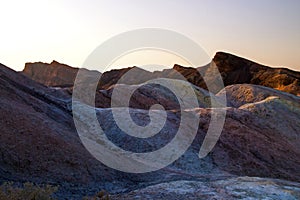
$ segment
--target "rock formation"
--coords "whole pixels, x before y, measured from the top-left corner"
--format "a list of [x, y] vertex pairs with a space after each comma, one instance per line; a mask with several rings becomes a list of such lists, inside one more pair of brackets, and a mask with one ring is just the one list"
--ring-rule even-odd
[[[196, 137], [186, 152], [172, 164], [158, 171], [142, 174], [130, 174], [111, 169], [95, 159], [83, 146], [74, 125], [70, 95], [53, 86], [72, 88], [76, 69], [70, 67], [71, 72], [60, 73], [58, 69], [37, 73], [35, 68], [29, 67], [21, 74], [0, 64], [0, 153], [0, 181], [47, 183], [58, 185], [60, 189], [57, 194], [57, 198], [66, 198], [79, 199], [83, 196], [92, 194], [103, 189], [113, 194], [111, 198], [159, 198], [174, 199], [183, 197], [224, 198], [242, 198], [250, 195], [254, 198], [259, 198], [263, 195], [272, 198], [274, 193], [283, 198], [297, 199], [299, 195], [300, 137], [300, 97], [292, 94], [298, 94], [299, 84], [299, 73], [288, 70], [268, 68], [227, 54], [219, 53], [214, 59], [223, 77], [227, 87], [214, 96], [198, 86], [203, 83], [196, 69], [175, 66], [176, 70], [185, 76], [192, 83], [200, 106], [180, 112], [177, 100], [166, 88], [153, 84], [142, 84], [151, 77], [176, 78], [171, 69], [153, 73], [137, 69], [138, 74], [144, 74], [142, 79], [129, 78], [120, 84], [116, 84], [120, 78], [128, 69], [107, 72], [103, 74], [103, 79], [98, 88], [96, 102], [96, 112], [99, 123], [109, 140], [123, 149], [134, 152], [142, 152], [153, 151], [163, 147], [173, 139], [180, 124], [182, 112], [192, 112], [200, 121]], [[162, 120], [165, 112], [167, 117], [165, 125], [156, 136], [140, 139], [129, 135], [117, 126], [112, 111], [117, 111], [118, 115], [124, 118], [124, 124], [128, 121], [126, 107], [110, 108], [111, 94], [116, 87], [121, 87], [124, 97], [132, 90], [136, 90], [130, 101], [130, 116], [135, 123], [145, 127], [150, 121], [148, 108], [154, 104], [162, 104], [166, 110], [156, 110], [157, 120]], [[214, 108], [210, 108], [209, 98], [216, 100], [226, 91], [227, 95], [227, 115], [222, 134], [212, 152], [201, 160], [198, 156], [199, 150], [207, 131]], [[182, 80], [172, 80], [184, 94], [185, 89], [182, 85]], [[278, 80], [288, 79], [275, 85], [272, 73], [279, 76]], [[90, 72], [87, 76], [99, 76], [99, 72]], [[96, 141], [102, 145], [110, 145], [103, 141]], [[88, 121], [83, 121], [84, 126], [89, 126]], [[73, 75], [66, 78], [64, 73]], [[179, 187], [183, 190], [174, 193]], [[265, 190], [258, 190], [262, 185]], [[207, 68], [202, 68], [204, 74]], [[190, 134], [189, 128], [185, 133]], [[53, 79], [56, 75], [60, 79]], [[243, 177], [248, 175], [254, 178]]]
[[54, 61], [50, 63], [51, 64], [39, 62], [35, 63], [26, 63], [24, 68], [23, 73], [24, 74], [34, 80], [47, 86], [56, 87], [68, 87], [73, 86], [76, 75], [78, 71], [78, 68], [74, 68], [67, 65], [61, 64], [56, 61]]
[[222, 52], [218, 52], [213, 59], [213, 62], [215, 62], [223, 78], [225, 86], [235, 84], [239, 84], [246, 83], [265, 86], [279, 90], [297, 95], [300, 95], [300, 73], [295, 71], [290, 70], [286, 68], [273, 68], [261, 65], [246, 59], [238, 57], [234, 55]]
[[[212, 61], [215, 63], [223, 79], [225, 86], [236, 84], [252, 84], [265, 86], [296, 95], [300, 95], [300, 73], [284, 68], [271, 68], [234, 55], [222, 52], [217, 52]], [[209, 65], [197, 68], [185, 67], [178, 65], [174, 65], [173, 69], [167, 69], [160, 71], [156, 71], [152, 73], [136, 67], [113, 70], [105, 72], [101, 77], [99, 84], [99, 89], [107, 89], [118, 82], [123, 75], [130, 71], [130, 76], [121, 83], [132, 85], [130, 84], [140, 84], [155, 78], [160, 78], [183, 79], [183, 78], [196, 86], [206, 89], [208, 89], [200, 74], [206, 74], [209, 67]], [[78, 69], [53, 61], [51, 64], [41, 63], [26, 63], [23, 73], [32, 79], [47, 86], [56, 87], [72, 87], [77, 73]], [[181, 75], [177, 75], [179, 71]], [[99, 73], [94, 75], [99, 76]]]

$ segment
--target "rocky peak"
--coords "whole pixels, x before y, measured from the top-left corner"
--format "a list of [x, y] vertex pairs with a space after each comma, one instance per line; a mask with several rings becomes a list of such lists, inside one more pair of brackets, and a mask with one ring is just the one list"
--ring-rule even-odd
[[[212, 61], [215, 63], [219, 70], [223, 79], [225, 86], [236, 84], [252, 84], [265, 86], [296, 95], [300, 95], [300, 72], [298, 72], [284, 68], [273, 68], [259, 64], [249, 60], [224, 52], [217, 52]], [[209, 65], [197, 68], [189, 67], [185, 67], [175, 64], [172, 69], [165, 69], [161, 71], [150, 72], [137, 67], [132, 67], [120, 69], [116, 69], [109, 71], [103, 73], [99, 85], [100, 89], [106, 89], [118, 82], [120, 78], [130, 71], [130, 74], [124, 83], [131, 85], [134, 84], [140, 84], [155, 78], [160, 78], [183, 79], [199, 87], [206, 89], [207, 87], [201, 75], [204, 75], [208, 71]], [[78, 68], [74, 68], [56, 61], [49, 64], [40, 62], [34, 63], [26, 63], [23, 73], [24, 74], [34, 80], [47, 86], [56, 87], [72, 87], [78, 71]]]
[[249, 60], [227, 53], [221, 52], [217, 52], [213, 59], [213, 61], [217, 66], [223, 78], [224, 84], [225, 86], [235, 84], [245, 84], [243, 83], [251, 84], [260, 85], [272, 88], [297, 95], [300, 95], [300, 73], [286, 68], [273, 68], [259, 64]]
[[26, 63], [24, 69], [22, 73], [27, 76], [34, 80], [47, 86], [56, 87], [63, 87], [72, 86], [76, 77], [77, 71], [78, 73], [78, 68], [74, 68], [64, 64], [62, 64], [56, 61], [52, 61], [50, 64], [46, 63], [39, 62], [33, 63]]
[[60, 63], [55, 60], [54, 60], [49, 64], [52, 65], [64, 65]]

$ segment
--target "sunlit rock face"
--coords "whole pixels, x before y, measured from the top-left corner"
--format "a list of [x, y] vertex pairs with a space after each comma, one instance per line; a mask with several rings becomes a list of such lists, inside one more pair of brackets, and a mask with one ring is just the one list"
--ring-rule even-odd
[[254, 103], [262, 101], [269, 97], [276, 96], [282, 99], [294, 102], [300, 102], [300, 98], [294, 95], [283, 92], [266, 87], [257, 85], [249, 84], [235, 84], [226, 87], [218, 93], [217, 92], [216, 97], [226, 95], [227, 99], [227, 104], [232, 107], [237, 108], [245, 104], [252, 103]]
[[300, 73], [295, 71], [290, 70], [285, 68], [273, 68], [261, 65], [246, 59], [238, 57], [234, 55], [222, 52], [218, 52], [213, 59], [219, 70], [222, 76], [224, 81], [224, 85], [240, 84], [245, 83], [260, 85], [272, 88], [286, 92], [296, 95], [300, 95]]
[[50, 63], [51, 64], [39, 62], [33, 63], [26, 63], [24, 69], [22, 73], [34, 80], [47, 86], [56, 87], [68, 87], [73, 86], [78, 70], [78, 68], [74, 68], [64, 64], [59, 63], [55, 61], [54, 61]]

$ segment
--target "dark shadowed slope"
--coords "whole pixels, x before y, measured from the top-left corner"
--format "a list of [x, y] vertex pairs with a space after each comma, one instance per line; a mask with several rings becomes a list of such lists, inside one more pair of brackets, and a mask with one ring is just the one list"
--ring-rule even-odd
[[62, 194], [70, 195], [72, 190], [77, 191], [73, 195], [82, 195], [88, 193], [87, 188], [94, 192], [103, 188], [105, 184], [112, 181], [116, 174], [113, 170], [108, 173], [108, 169], [90, 155], [82, 145], [74, 127], [69, 101], [63, 94], [56, 90], [49, 89], [2, 65], [0, 65], [0, 139], [0, 177], [1, 181], [9, 181], [22, 182], [30, 181], [38, 183], [48, 183], [59, 185]]

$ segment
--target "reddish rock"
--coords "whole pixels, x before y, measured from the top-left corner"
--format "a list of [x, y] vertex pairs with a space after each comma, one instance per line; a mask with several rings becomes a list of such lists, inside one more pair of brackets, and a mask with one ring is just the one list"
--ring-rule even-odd
[[26, 63], [24, 69], [22, 73], [34, 80], [47, 86], [56, 87], [68, 87], [73, 86], [78, 70], [78, 68], [74, 68], [64, 64], [59, 63], [55, 61], [54, 61], [50, 63], [51, 64], [39, 62], [35, 63]]
[[[237, 56], [222, 52], [217, 52], [213, 59], [213, 60], [220, 72], [225, 86], [236, 84], [252, 84], [265, 86], [296, 95], [300, 95], [300, 73], [284, 68], [273, 68], [265, 66]], [[206, 75], [209, 69], [209, 65], [197, 68], [185, 67], [178, 65], [174, 65], [173, 69], [167, 69], [160, 71], [151, 72], [135, 67], [112, 70], [104, 73], [101, 77], [99, 84], [99, 89], [107, 89], [118, 82], [126, 73], [130, 72], [130, 75], [121, 83], [130, 85], [133, 84], [139, 84], [155, 78], [160, 78], [183, 79], [201, 88], [207, 89], [206, 83], [204, 81], [201, 74]], [[27, 63], [23, 72], [26, 75], [36, 81], [48, 86], [55, 87], [72, 87], [77, 73], [78, 69], [54, 61], [50, 64], [42, 63]], [[95, 72], [95, 77], [100, 75]], [[179, 72], [182, 76], [178, 75]], [[212, 80], [215, 77], [211, 77]]]

